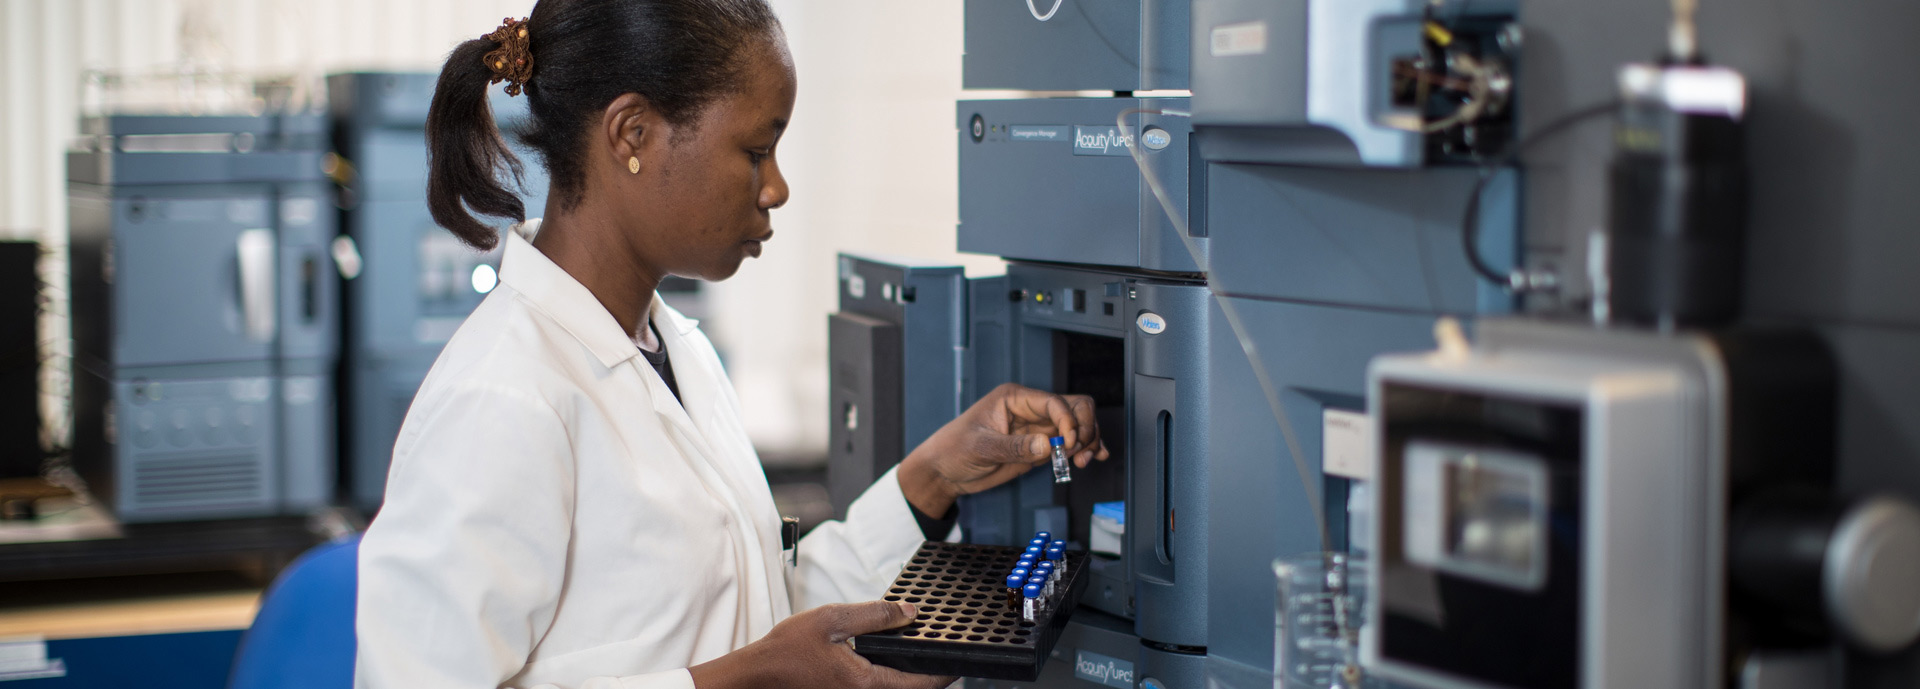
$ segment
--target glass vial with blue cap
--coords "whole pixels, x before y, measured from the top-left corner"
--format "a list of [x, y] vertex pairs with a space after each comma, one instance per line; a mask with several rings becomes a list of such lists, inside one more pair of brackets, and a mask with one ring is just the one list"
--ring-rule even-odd
[[1042, 584], [1030, 582], [1023, 587], [1022, 591], [1023, 597], [1021, 611], [1021, 618], [1024, 623], [1035, 624], [1039, 616], [1040, 606], [1039, 598], [1042, 591]]
[[1071, 482], [1071, 465], [1066, 453], [1063, 436], [1053, 436], [1050, 441], [1051, 445], [1053, 474], [1055, 484]]

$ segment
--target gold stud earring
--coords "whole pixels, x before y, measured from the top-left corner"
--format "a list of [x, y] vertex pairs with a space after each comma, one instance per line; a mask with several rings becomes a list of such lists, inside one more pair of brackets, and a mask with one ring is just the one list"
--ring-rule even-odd
[[630, 156], [627, 166], [630, 173], [637, 174], [640, 168], [640, 163], [637, 156]]

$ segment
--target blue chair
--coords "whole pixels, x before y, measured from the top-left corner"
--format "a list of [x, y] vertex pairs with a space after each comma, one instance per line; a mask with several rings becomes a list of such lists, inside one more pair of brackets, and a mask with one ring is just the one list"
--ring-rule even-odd
[[355, 611], [357, 588], [357, 551], [361, 536], [356, 535], [318, 546], [303, 554], [282, 572], [267, 592], [255, 620], [242, 639], [227, 689], [351, 689], [355, 659]]

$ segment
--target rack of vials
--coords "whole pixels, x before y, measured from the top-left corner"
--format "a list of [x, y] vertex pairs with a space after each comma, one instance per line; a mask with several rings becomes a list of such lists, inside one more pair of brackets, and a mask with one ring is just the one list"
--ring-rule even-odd
[[1064, 543], [1041, 531], [1024, 547], [928, 542], [910, 559], [884, 599], [914, 603], [919, 611], [916, 620], [907, 626], [855, 638], [856, 651], [874, 663], [917, 673], [1023, 681], [1035, 680], [1085, 586], [1086, 554], [1067, 551]]

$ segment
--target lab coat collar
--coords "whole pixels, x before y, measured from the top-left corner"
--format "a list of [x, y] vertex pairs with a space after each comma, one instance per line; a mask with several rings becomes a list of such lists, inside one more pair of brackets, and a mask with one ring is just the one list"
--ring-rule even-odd
[[[604, 367], [612, 369], [638, 356], [640, 351], [614, 318], [587, 288], [541, 252], [518, 229], [508, 233], [500, 273], [500, 280], [524, 297], [533, 307], [552, 318], [563, 329], [584, 345]], [[656, 292], [652, 300], [651, 311], [657, 325], [670, 325], [677, 335], [684, 336], [692, 332], [699, 322], [683, 316], [663, 303]], [[534, 218], [523, 225], [531, 231], [537, 231], [539, 220]]]

